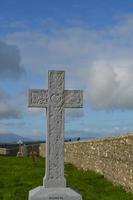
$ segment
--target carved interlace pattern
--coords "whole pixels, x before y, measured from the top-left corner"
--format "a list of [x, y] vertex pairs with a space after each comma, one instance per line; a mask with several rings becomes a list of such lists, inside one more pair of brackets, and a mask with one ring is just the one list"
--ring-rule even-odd
[[63, 149], [64, 127], [63, 128], [64, 120], [64, 94], [63, 96], [64, 88], [64, 73], [62, 72], [58, 72], [56, 73], [51, 73], [49, 79], [49, 103], [48, 110], [49, 124], [48, 122], [49, 130], [49, 163], [50, 161], [49, 170], [49, 178], [52, 179], [52, 178], [57, 179], [61, 179], [64, 175], [64, 170]]

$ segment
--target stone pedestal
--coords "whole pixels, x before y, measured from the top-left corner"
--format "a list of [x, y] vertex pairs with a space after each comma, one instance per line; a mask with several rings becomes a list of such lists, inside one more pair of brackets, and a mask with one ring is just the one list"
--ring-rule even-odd
[[29, 196], [28, 200], [82, 200], [82, 199], [81, 195], [76, 192], [70, 188], [45, 188], [44, 186], [40, 186], [34, 189], [29, 192]]

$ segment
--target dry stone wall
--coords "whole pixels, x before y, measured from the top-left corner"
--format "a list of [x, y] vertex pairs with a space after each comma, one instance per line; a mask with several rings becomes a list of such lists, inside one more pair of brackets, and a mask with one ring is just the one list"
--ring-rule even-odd
[[[130, 191], [133, 191], [133, 135], [127, 135], [125, 136], [124, 136], [94, 140], [79, 141], [71, 142], [66, 142], [64, 147], [65, 157], [65, 162], [74, 164], [75, 165], [80, 168], [83, 168], [84, 170], [91, 169], [96, 171], [99, 172], [112, 181], [116, 183], [120, 184]], [[44, 156], [45, 149], [44, 144], [40, 144], [40, 156]]]
[[5, 148], [0, 148], [0, 155], [7, 155], [8, 154], [8, 150]]

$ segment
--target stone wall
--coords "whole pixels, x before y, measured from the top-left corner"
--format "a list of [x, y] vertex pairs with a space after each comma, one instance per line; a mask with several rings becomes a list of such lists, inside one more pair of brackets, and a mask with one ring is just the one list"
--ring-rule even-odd
[[18, 144], [14, 144], [6, 143], [8, 144], [4, 143], [6, 144], [2, 143], [4, 144], [0, 144], [0, 155], [7, 155], [12, 156], [16, 156], [18, 151]]
[[41, 143], [39, 147], [39, 154], [41, 157], [45, 157], [45, 146], [46, 144], [45, 143]]
[[[73, 164], [80, 168], [83, 168], [84, 170], [91, 169], [101, 173], [102, 174], [109, 179], [114, 182], [122, 185], [127, 189], [131, 191], [133, 191], [133, 135], [127, 135], [125, 136], [115, 137], [96, 140], [77, 141], [73, 142], [66, 142], [65, 145], [64, 149], [65, 153], [65, 162], [68, 162]], [[40, 144], [40, 156], [44, 156], [45, 149], [44, 144]]]
[[0, 148], [0, 155], [8, 155], [9, 152], [8, 151], [6, 148]]
[[[5, 144], [2, 146], [6, 146], [4, 147], [0, 147], [0, 155], [4, 155], [17, 156], [17, 154], [19, 150], [19, 146], [16, 144]], [[34, 143], [32, 144], [22, 145], [21, 147], [23, 155], [25, 156], [29, 156], [31, 151], [32, 151], [37, 155], [41, 154], [40, 153], [40, 149], [39, 151], [40, 144], [39, 143], [35, 144]]]

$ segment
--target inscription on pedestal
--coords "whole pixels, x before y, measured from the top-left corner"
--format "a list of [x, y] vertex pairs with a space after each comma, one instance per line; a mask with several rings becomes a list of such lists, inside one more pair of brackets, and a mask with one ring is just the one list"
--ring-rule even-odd
[[50, 200], [63, 200], [63, 197], [49, 197]]

